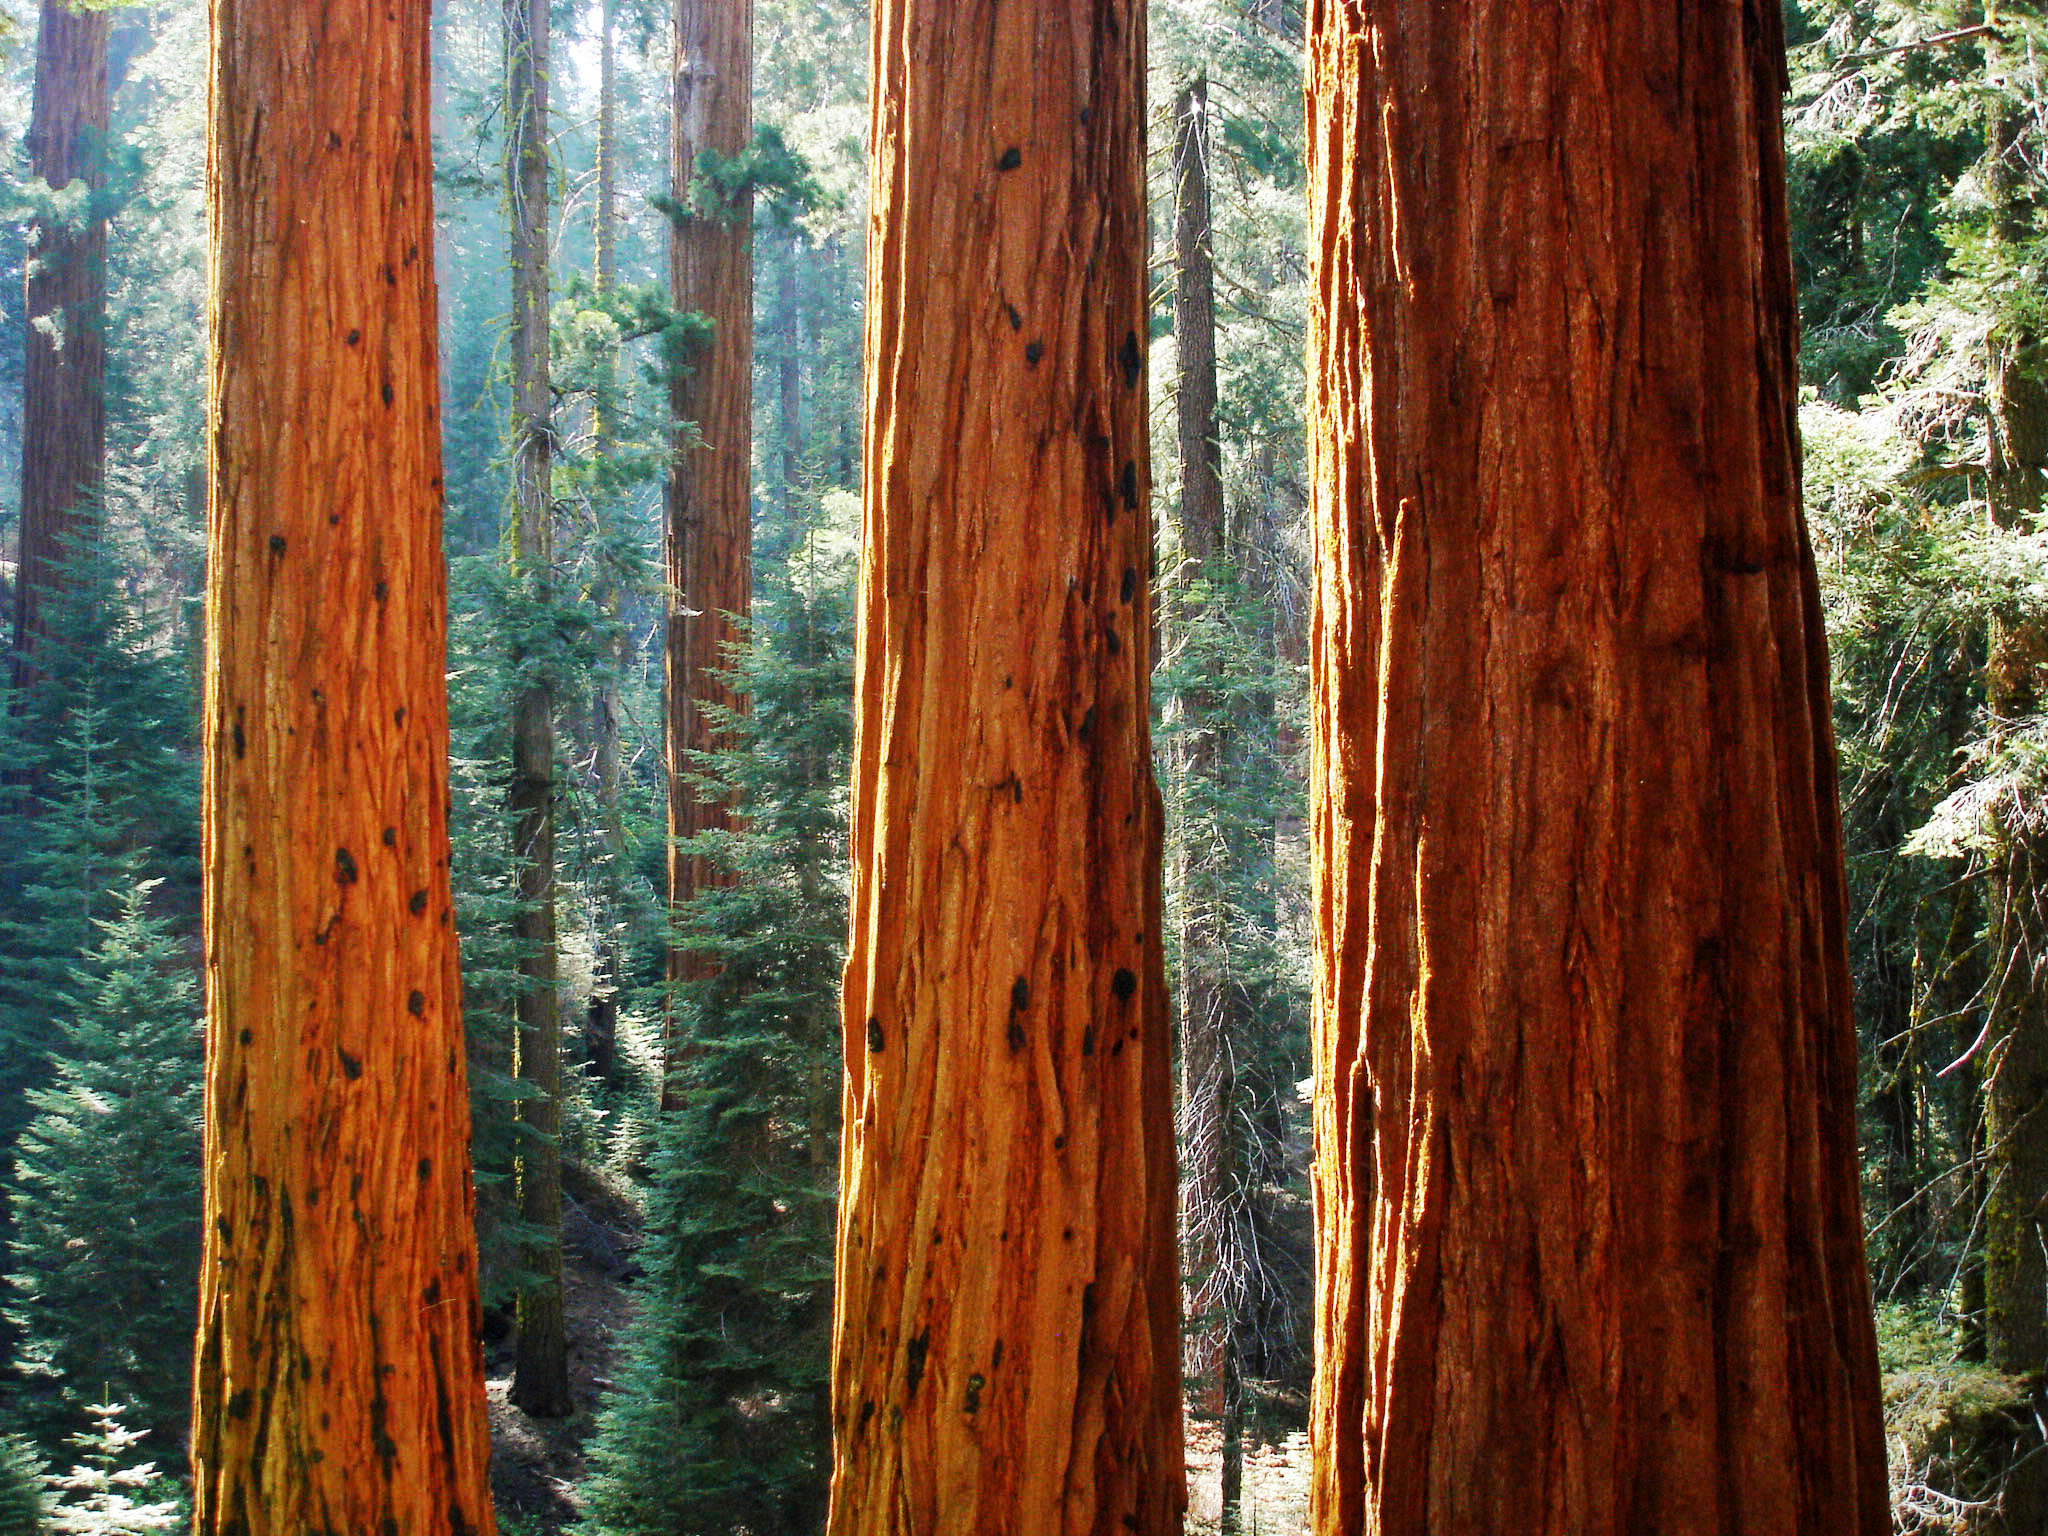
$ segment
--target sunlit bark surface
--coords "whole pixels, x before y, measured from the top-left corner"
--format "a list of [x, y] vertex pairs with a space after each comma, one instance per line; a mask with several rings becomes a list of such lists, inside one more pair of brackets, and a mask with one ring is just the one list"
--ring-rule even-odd
[[478, 1324], [464, 1045], [448, 875], [445, 619], [425, 1], [214, 0], [210, 144], [210, 478], [204, 855], [208, 1020], [205, 1233], [194, 1430], [196, 1529], [207, 1536], [306, 1536], [312, 1532], [468, 1536], [492, 1531]]
[[1170, 1048], [1160, 940], [1160, 808], [1149, 765], [1150, 582], [1142, 156], [1143, 10], [1136, 0], [886, 0], [875, 9], [875, 178], [869, 260], [867, 451], [853, 822], [853, 934], [845, 997], [846, 1095], [835, 1347], [833, 1533], [1165, 1533], [1179, 1530], [1183, 1501]]

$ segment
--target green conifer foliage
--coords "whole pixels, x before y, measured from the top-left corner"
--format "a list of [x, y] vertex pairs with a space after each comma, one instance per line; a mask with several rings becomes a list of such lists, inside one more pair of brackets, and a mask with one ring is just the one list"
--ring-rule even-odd
[[48, 1501], [43, 1492], [42, 1478], [32, 1450], [25, 1442], [11, 1436], [0, 1435], [0, 1536], [43, 1536], [47, 1529], [46, 1521]]
[[19, 1368], [44, 1384], [43, 1423], [71, 1421], [86, 1400], [111, 1393], [136, 1406], [154, 1426], [176, 1430], [188, 1415], [190, 1338], [196, 1310], [199, 1204], [200, 1009], [191, 961], [148, 908], [156, 881], [125, 889], [117, 917], [99, 923], [99, 940], [59, 1001], [52, 1081], [27, 1095], [36, 1116], [17, 1143], [7, 1317], [20, 1331]]
[[126, 1410], [121, 1405], [101, 1403], [88, 1406], [89, 1426], [67, 1440], [81, 1458], [68, 1473], [46, 1479], [61, 1497], [51, 1513], [50, 1531], [56, 1536], [138, 1536], [151, 1531], [178, 1529], [189, 1521], [189, 1512], [174, 1482], [158, 1473], [156, 1462], [135, 1460], [138, 1444], [149, 1438], [149, 1431], [125, 1427], [119, 1419]]
[[764, 541], [755, 643], [741, 670], [755, 713], [730, 722], [739, 745], [698, 765], [707, 780], [736, 793], [745, 815], [731, 832], [706, 838], [707, 852], [738, 874], [739, 883], [702, 894], [687, 916], [690, 944], [717, 958], [719, 973], [679, 998], [686, 1043], [683, 1106], [664, 1118], [649, 1208], [640, 1306], [621, 1379], [601, 1418], [588, 1506], [591, 1524], [608, 1536], [722, 1536], [738, 1528], [768, 1536], [811, 1532], [821, 1522], [829, 1460], [826, 1392], [838, 1100], [837, 997], [845, 934], [843, 787], [850, 748], [851, 609], [849, 564], [812, 533], [791, 548]]

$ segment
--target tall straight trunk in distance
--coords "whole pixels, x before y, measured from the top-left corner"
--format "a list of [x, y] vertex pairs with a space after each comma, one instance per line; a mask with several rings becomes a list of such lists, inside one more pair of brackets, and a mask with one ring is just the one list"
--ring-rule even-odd
[[886, 0], [874, 9], [875, 149], [867, 322], [867, 432], [852, 823], [852, 935], [842, 1010], [846, 1079], [834, 1350], [832, 1536], [1015, 1532], [1160, 1536], [1180, 1530], [1184, 1497], [1169, 1022], [1161, 952], [1161, 810], [1150, 767], [1148, 705], [1151, 662], [1143, 171], [1144, 6], [1134, 0]]
[[[510, 807], [519, 885], [515, 932], [521, 981], [516, 1005], [518, 1078], [531, 1092], [522, 1100], [517, 1175], [521, 1219], [531, 1236], [521, 1251], [512, 1400], [531, 1415], [556, 1418], [574, 1411], [568, 1378], [561, 1249], [561, 1033], [557, 978], [554, 698], [544, 665], [533, 668], [531, 656], [514, 654], [513, 666], [526, 673], [514, 702]], [[549, 0], [505, 0], [512, 313], [513, 500], [510, 532], [511, 572], [519, 600], [542, 614], [554, 600], [551, 450], [553, 433], [549, 349]]]
[[317, 1531], [485, 1536], [491, 1529], [460, 985], [450, 897], [442, 506], [426, 0], [213, 0], [209, 197], [210, 483], [203, 861], [208, 1009], [204, 1248], [193, 1425], [194, 1529], [203, 1536], [300, 1536]]
[[[96, 522], [105, 469], [104, 326], [106, 298], [106, 223], [93, 208], [80, 229], [56, 219], [38, 218], [31, 223], [25, 301], [20, 549], [14, 631], [16, 688], [28, 688], [38, 677], [33, 655], [45, 632], [44, 606], [60, 585], [71, 548]], [[110, 11], [76, 8], [67, 0], [43, 0], [38, 38], [31, 121], [27, 138], [30, 174], [57, 191], [81, 182], [91, 197], [104, 185], [104, 149], [109, 126], [108, 48]]]
[[[666, 649], [669, 883], [670, 913], [679, 917], [698, 892], [732, 879], [716, 862], [681, 850], [683, 841], [729, 825], [729, 806], [695, 782], [695, 755], [731, 745], [715, 728], [705, 706], [740, 708], [744, 701], [724, 680], [739, 631], [728, 616], [750, 612], [753, 346], [752, 197], [722, 206], [707, 183], [700, 182], [694, 210], [691, 191], [706, 156], [727, 160], [745, 153], [751, 140], [753, 0], [675, 0], [670, 271], [672, 302], [678, 312], [699, 312], [712, 323], [710, 341], [680, 365], [671, 380], [671, 409], [681, 427], [666, 491], [666, 557], [669, 598]], [[677, 1105], [678, 1040], [672, 1004], [665, 1016], [663, 1108]], [[668, 967], [672, 983], [699, 977], [707, 961], [672, 943]]]
[[[1225, 788], [1236, 746], [1230, 704], [1220, 679], [1204, 679], [1184, 692], [1188, 801], [1182, 861], [1183, 920], [1180, 1013], [1182, 1193], [1192, 1404], [1221, 1428], [1221, 1527], [1227, 1536], [1238, 1529], [1243, 1467], [1242, 1314], [1249, 1294], [1241, 1222], [1245, 1190], [1236, 1056], [1243, 1042], [1243, 997], [1231, 974], [1228, 862], [1234, 853], [1213, 813]], [[1226, 574], [1224, 491], [1217, 417], [1218, 389], [1210, 190], [1207, 80], [1199, 78], [1181, 90], [1174, 105], [1175, 271], [1173, 315], [1177, 369], [1176, 410], [1182, 552], [1207, 606], [1215, 604]], [[1197, 624], [1210, 616], [1191, 604], [1186, 616]]]
[[1316, 1193], [1320, 1240], [1314, 1527], [1322, 1533], [1571, 1536], [1881, 1536], [1892, 1528], [1858, 1188], [1855, 1061], [1826, 644], [1799, 496], [1796, 345], [1779, 102], [1784, 68], [1778, 8], [1726, 0], [1610, 6], [1315, 0], [1310, 11], [1315, 820], [1319, 956]]

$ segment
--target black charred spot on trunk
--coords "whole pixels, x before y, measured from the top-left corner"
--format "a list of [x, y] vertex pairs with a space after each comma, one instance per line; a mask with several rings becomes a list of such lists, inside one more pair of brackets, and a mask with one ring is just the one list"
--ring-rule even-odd
[[867, 1022], [867, 1041], [870, 1054], [882, 1054], [885, 1047], [885, 1035], [879, 1016], [871, 1016]]
[[270, 552], [274, 555], [281, 556], [287, 552], [288, 542], [282, 534], [274, 534], [269, 537], [268, 544]]
[[1122, 576], [1120, 590], [1120, 600], [1126, 604], [1132, 603], [1136, 595], [1138, 586], [1138, 574], [1134, 567], [1126, 567]]
[[337, 1046], [337, 1055], [345, 1075], [350, 1080], [360, 1079], [363, 1070], [361, 1060]]
[[974, 1373], [968, 1378], [963, 1403], [963, 1411], [969, 1415], [978, 1414], [981, 1393], [986, 1384], [985, 1378], [979, 1373]]
[[399, 727], [403, 727], [407, 717], [407, 709], [404, 707], [400, 707], [394, 711], [394, 723]]
[[1105, 644], [1109, 654], [1113, 657], [1121, 654], [1122, 642], [1115, 629], [1106, 627], [1105, 632]]
[[431, 1158], [423, 1157], [417, 1161], [416, 1176], [420, 1182], [425, 1183], [431, 1178], [433, 1165]]
[[1054, 1136], [1053, 1147], [1055, 1151], [1064, 1151], [1067, 1139], [1064, 1134]]
[[1125, 1041], [1119, 1037], [1114, 1043], [1111, 1050], [1111, 1054], [1112, 1058], [1119, 1056], [1123, 1053], [1125, 1046]]
[[389, 585], [387, 581], [380, 580], [373, 586], [373, 596], [376, 602], [382, 604], [388, 601], [389, 595]]
[[1137, 979], [1134, 973], [1126, 968], [1119, 968], [1112, 979], [1112, 992], [1119, 1002], [1128, 1003], [1137, 991]]
[[234, 755], [238, 760], [246, 756], [246, 739], [243, 722], [243, 712], [238, 708], [231, 730], [231, 738]]
[[1026, 346], [1025, 353], [1027, 365], [1035, 367], [1043, 357], [1044, 348], [1041, 342], [1035, 340]]
[[1022, 162], [1021, 151], [1014, 146], [1007, 149], [997, 162], [998, 171], [1006, 172], [1014, 170], [1020, 167]]
[[387, 380], [381, 385], [380, 394], [383, 404], [389, 407], [395, 402], [395, 392], [391, 383]]
[[384, 846], [388, 848], [396, 847], [397, 833], [395, 827], [386, 827], [381, 834], [381, 840]]
[[361, 334], [358, 329], [352, 329], [347, 333], [346, 340], [346, 345], [353, 346], [360, 344]]
[[345, 886], [357, 883], [359, 876], [359, 871], [350, 851], [345, 848], [337, 848], [335, 856], [335, 879], [338, 884]]
[[239, 1040], [242, 1045], [250, 1045], [253, 1041], [253, 1031], [248, 1028], [242, 1028], [239, 1033]]
[[1002, 1361], [1004, 1348], [1002, 1339], [998, 1338], [994, 1343], [992, 1353], [990, 1368], [991, 1374], [998, 1369]]
[[1127, 389], [1136, 386], [1143, 374], [1143, 357], [1135, 331], [1128, 332], [1119, 352], [1119, 362]]
[[1013, 1055], [1023, 1052], [1027, 1043], [1027, 1035], [1022, 1025], [1013, 1019], [1007, 1026], [1007, 1039], [1009, 1051]]
[[428, 905], [428, 893], [424, 890], [415, 891], [409, 900], [408, 905], [410, 911], [414, 916], [424, 915]]
[[1140, 1523], [1134, 1514], [1127, 1513], [1122, 1516], [1121, 1522], [1126, 1528], [1134, 1531], [1139, 1529]]
[[1062, 1241], [1072, 1241], [1074, 1236], [1074, 1229], [1070, 1226], [1063, 1228], [1062, 1235]]
[[1119, 492], [1124, 508], [1134, 511], [1139, 507], [1139, 483], [1137, 467], [1134, 461], [1126, 461], [1120, 473]]
[[343, 144], [342, 138], [338, 131], [330, 129], [327, 134], [327, 144], [330, 149], [339, 150]]
[[1092, 1319], [1097, 1311], [1096, 1284], [1091, 1281], [1084, 1288], [1081, 1300], [1081, 1311], [1084, 1321]]
[[1077, 729], [1077, 736], [1080, 741], [1087, 742], [1091, 740], [1095, 722], [1096, 714], [1096, 708], [1091, 706], [1085, 713]]
[[215, 1225], [217, 1238], [224, 1243], [229, 1240], [231, 1229], [230, 1225], [226, 1217], [216, 1217]]
[[1004, 305], [1005, 315], [1014, 331], [1021, 331], [1023, 323], [1021, 314], [1014, 305], [1006, 301]]
[[420, 990], [414, 990], [409, 993], [407, 1004], [408, 1012], [417, 1017], [423, 1017], [425, 1012], [425, 996]]
[[388, 286], [397, 287], [397, 270], [388, 262], [383, 268]]
[[1095, 1027], [1091, 1024], [1085, 1027], [1082, 1040], [1081, 1052], [1084, 1057], [1090, 1057], [1095, 1053], [1096, 1033]]
[[914, 1398], [922, 1379], [930, 1343], [930, 1331], [928, 1327], [906, 1345], [906, 1401]]
[[232, 1393], [226, 1405], [226, 1411], [230, 1419], [238, 1421], [245, 1420], [252, 1410], [254, 1402], [254, 1393], [252, 1389], [244, 1388]]
[[864, 1433], [875, 1412], [876, 1406], [873, 1399], [863, 1401], [859, 1414], [855, 1433], [859, 1434]]
[[1030, 989], [1028, 978], [1020, 975], [1013, 984], [1011, 996], [1011, 1007], [1013, 1012], [1022, 1012], [1028, 1009], [1030, 1001]]

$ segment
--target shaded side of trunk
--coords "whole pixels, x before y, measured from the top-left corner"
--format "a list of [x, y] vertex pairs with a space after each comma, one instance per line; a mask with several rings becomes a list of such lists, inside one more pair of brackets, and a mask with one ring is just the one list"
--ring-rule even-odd
[[1321, 1532], [1882, 1536], [1891, 1526], [1861, 1219], [1842, 860], [1823, 623], [1800, 508], [1793, 306], [1779, 104], [1784, 65], [1777, 9], [1723, 0], [1679, 7], [1416, 6], [1316, 0], [1311, 9], [1312, 425], [1316, 575], [1313, 790], [1319, 947], [1315, 1190], [1320, 1231], [1315, 1526]]
[[195, 1530], [209, 1536], [299, 1536], [315, 1531], [481, 1536], [491, 1529], [459, 976], [449, 882], [445, 610], [426, 2], [215, 0], [212, 10], [209, 512], [204, 860], [208, 1028], [205, 1229], [193, 1431]]
[[[1228, 927], [1231, 848], [1214, 814], [1236, 755], [1230, 702], [1220, 678], [1187, 689], [1179, 702], [1186, 717], [1188, 803], [1182, 855], [1183, 918], [1180, 1014], [1183, 1255], [1186, 1266], [1190, 1402], [1197, 1411], [1218, 1420], [1222, 1430], [1222, 1529], [1235, 1531], [1243, 1467], [1242, 1335], [1250, 1289], [1242, 1240], [1245, 1197], [1237, 1061], [1242, 1042], [1243, 995], [1233, 983]], [[1218, 391], [1210, 194], [1207, 81], [1199, 78], [1180, 92], [1174, 105], [1175, 277], [1173, 318], [1177, 363], [1176, 404], [1181, 543], [1187, 566], [1212, 605], [1228, 575], [1217, 415]], [[1191, 605], [1188, 617], [1199, 625], [1206, 616]]]
[[[85, 210], [81, 225], [41, 217], [31, 224], [26, 284], [20, 549], [14, 633], [16, 687], [25, 689], [35, 681], [34, 651], [48, 629], [43, 607], [60, 586], [72, 548], [97, 521], [105, 454], [104, 329], [106, 298], [106, 224], [95, 210]], [[44, 0], [38, 39], [31, 123], [27, 138], [30, 174], [59, 191], [80, 182], [91, 196], [104, 184], [104, 148], [109, 126], [108, 47], [111, 12], [74, 9], [64, 0]]]
[[842, 1024], [847, 1067], [835, 1321], [833, 1536], [930, 1532], [1161, 1536], [1180, 1529], [1184, 1499], [1169, 1020], [1160, 944], [1161, 807], [1149, 764], [1150, 602], [1142, 143], [1144, 10], [1135, 0], [885, 0], [874, 11], [875, 149], [867, 320], [868, 403], [852, 830], [852, 928]]
[[[740, 708], [744, 702], [725, 682], [729, 648], [741, 635], [729, 615], [745, 616], [751, 608], [751, 497], [753, 334], [751, 194], [728, 206], [702, 183], [692, 212], [692, 187], [705, 156], [730, 159], [743, 153], [751, 140], [753, 0], [676, 0], [671, 158], [673, 207], [670, 267], [672, 301], [678, 311], [702, 313], [712, 324], [711, 340], [679, 366], [671, 384], [671, 410], [680, 427], [666, 494], [666, 558], [669, 599], [666, 648], [669, 886], [671, 917], [679, 916], [698, 891], [731, 879], [715, 862], [680, 851], [680, 842], [729, 825], [729, 806], [694, 782], [694, 755], [729, 746], [706, 707]], [[665, 1032], [663, 1107], [676, 1105], [677, 1041], [672, 1007]], [[672, 983], [699, 978], [707, 962], [675, 943], [668, 959]]]
[[[557, 977], [554, 702], [543, 664], [517, 653], [512, 665], [529, 675], [515, 697], [509, 806], [519, 871], [519, 906], [514, 927], [521, 981], [517, 1005], [517, 1074], [532, 1095], [522, 1099], [517, 1174], [521, 1219], [533, 1238], [522, 1250], [512, 1400], [532, 1416], [560, 1417], [574, 1410], [568, 1380], [561, 1255], [561, 1032]], [[509, 545], [514, 588], [537, 617], [553, 603], [552, 404], [549, 364], [549, 17], [547, 0], [505, 0], [504, 19], [507, 76], [508, 176], [513, 302], [512, 325], [513, 499]]]

